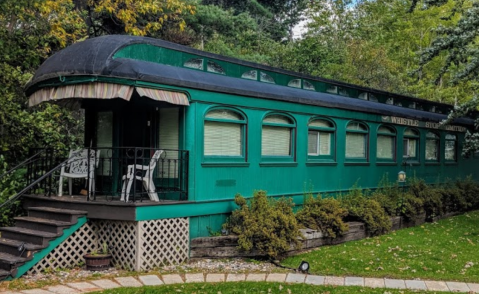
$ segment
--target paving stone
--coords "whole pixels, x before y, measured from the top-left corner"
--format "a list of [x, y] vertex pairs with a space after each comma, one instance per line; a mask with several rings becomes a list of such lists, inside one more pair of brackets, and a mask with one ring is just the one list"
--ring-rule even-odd
[[346, 277], [345, 280], [345, 285], [348, 286], [364, 286], [364, 278], [360, 277]]
[[163, 282], [166, 284], [175, 284], [184, 283], [184, 282], [180, 275], [174, 274], [170, 274], [168, 275], [162, 275]]
[[205, 281], [204, 274], [202, 273], [198, 273], [194, 274], [185, 274], [185, 281], [186, 283], [203, 282]]
[[146, 275], [142, 276], [139, 276], [138, 278], [141, 282], [144, 285], [148, 286], [152, 286], [163, 285], [163, 283], [157, 275]]
[[343, 286], [344, 284], [344, 279], [343, 277], [339, 277], [327, 276], [325, 278], [324, 284], [327, 285], [334, 285]]
[[479, 284], [473, 283], [467, 283], [467, 284], [471, 291], [476, 292], [474, 293], [479, 293]]
[[248, 274], [246, 277], [246, 281], [253, 281], [258, 282], [265, 281], [266, 279], [266, 274]]
[[224, 282], [225, 280], [225, 274], [207, 274], [206, 278], [206, 282]]
[[4, 294], [21, 294], [21, 292], [7, 291], [5, 291], [0, 293]]
[[408, 289], [423, 290], [427, 290], [427, 287], [424, 281], [414, 280], [405, 280], [406, 288]]
[[441, 281], [425, 281], [425, 283], [429, 291], [449, 291], [449, 289], [446, 283]]
[[121, 286], [126, 287], [141, 287], [143, 286], [138, 280], [133, 277], [118, 277], [114, 278]]
[[89, 281], [93, 284], [103, 289], [112, 289], [117, 288], [122, 286], [112, 280], [104, 279], [100, 279], [102, 280], [97, 280]]
[[284, 282], [291, 283], [304, 283], [305, 279], [306, 279], [306, 275], [304, 274], [289, 273], [287, 276], [286, 281]]
[[312, 275], [308, 275], [305, 280], [306, 285], [307, 284], [316, 285], [324, 285], [325, 281], [325, 277], [324, 276]]
[[460, 282], [446, 282], [447, 285], [450, 291], [469, 292], [470, 290], [466, 283]]
[[287, 275], [288, 274], [278, 273], [271, 273], [270, 275], [269, 273], [266, 279], [267, 282], [285, 282]]
[[406, 287], [404, 280], [396, 279], [384, 279], [385, 285], [386, 288], [403, 289], [407, 288]]
[[226, 281], [229, 282], [234, 282], [245, 281], [246, 279], [246, 275], [244, 274], [228, 274], [227, 277]]
[[46, 287], [46, 291], [47, 290], [54, 293], [61, 294], [73, 294], [80, 293], [80, 291], [66, 286], [64, 285], [55, 285], [57, 286], [52, 286]]
[[31, 289], [29, 290], [22, 290], [21, 293], [30, 294], [52, 294], [52, 292], [42, 289]]
[[73, 288], [80, 290], [82, 292], [90, 292], [103, 290], [101, 288], [97, 287], [97, 286], [87, 282], [75, 282], [73, 283], [67, 283], [66, 285]]
[[380, 278], [365, 278], [365, 280], [364, 282], [366, 287], [375, 288], [385, 288], [385, 283], [384, 279]]

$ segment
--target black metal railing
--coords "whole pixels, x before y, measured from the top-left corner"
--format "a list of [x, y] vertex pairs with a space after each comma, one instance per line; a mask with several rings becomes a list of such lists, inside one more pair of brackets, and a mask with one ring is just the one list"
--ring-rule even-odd
[[[40, 159], [28, 165], [27, 178], [28, 184], [32, 184], [34, 180], [64, 162], [62, 168], [58, 169], [40, 182], [35, 184], [29, 191], [33, 194], [49, 196], [60, 194], [60, 179], [62, 179], [62, 187], [68, 186], [64, 191], [72, 190], [72, 195], [86, 195], [88, 200], [142, 201], [147, 199], [156, 200], [176, 200], [181, 201], [188, 200], [188, 164], [189, 156], [188, 151], [182, 150], [144, 148], [132, 147], [130, 148], [88, 148], [84, 152], [86, 158], [82, 159], [71, 155], [68, 161], [68, 155], [62, 154], [50, 149], [45, 149]], [[39, 150], [32, 150], [33, 153]]]

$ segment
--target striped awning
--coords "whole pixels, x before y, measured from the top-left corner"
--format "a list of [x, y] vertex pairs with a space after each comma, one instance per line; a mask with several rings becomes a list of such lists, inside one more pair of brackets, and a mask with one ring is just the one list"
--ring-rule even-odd
[[166, 90], [136, 87], [125, 85], [98, 82], [98, 83], [79, 84], [56, 87], [42, 88], [30, 95], [29, 100], [29, 107], [34, 106], [47, 101], [51, 102], [56, 101], [66, 104], [70, 104], [72, 100], [83, 99], [109, 99], [120, 98], [129, 101], [131, 98], [135, 89], [136, 89], [139, 95], [158, 101], [163, 101], [171, 104], [180, 105], [190, 105], [187, 96], [183, 93], [167, 91]]

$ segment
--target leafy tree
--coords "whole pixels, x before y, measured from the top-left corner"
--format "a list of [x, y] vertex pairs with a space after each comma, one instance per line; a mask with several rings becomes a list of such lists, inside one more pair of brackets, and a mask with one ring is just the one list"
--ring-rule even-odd
[[[479, 1], [475, 0], [465, 1], [456, 1], [453, 6], [448, 6], [448, 2], [441, 0], [429, 0], [422, 2], [418, 0], [413, 0], [410, 10], [411, 12], [419, 10], [430, 10], [440, 6], [446, 13], [442, 18], [456, 20], [452, 26], [439, 25], [435, 29], [436, 36], [430, 45], [422, 51], [418, 70], [419, 72], [426, 66], [437, 61], [442, 56], [446, 57], [440, 64], [441, 66], [435, 77], [435, 85], [439, 84], [444, 76], [449, 73], [454, 74], [451, 83], [462, 86], [467, 85], [471, 86], [474, 90], [468, 101], [456, 106], [454, 110], [444, 123], [450, 123], [454, 118], [460, 117], [477, 110], [479, 103], [479, 99], [477, 93], [479, 78], [479, 51], [478, 47], [479, 37]], [[471, 132], [467, 132], [465, 139], [465, 144], [463, 150], [463, 155], [470, 156], [479, 149], [479, 121], [476, 120], [475, 129]]]
[[26, 155], [30, 147], [46, 146], [55, 147], [64, 147], [77, 144], [79, 140], [77, 134], [77, 119], [73, 118], [68, 112], [56, 106], [48, 105], [33, 109], [27, 109], [23, 86], [31, 78], [34, 71], [50, 54], [79, 39], [86, 32], [81, 18], [73, 10], [73, 3], [68, 0], [51, 1], [43, 0], [30, 1], [26, 0], [6, 0], [0, 3], [0, 122], [2, 134], [0, 138], [0, 150], [5, 154], [7, 162], [12, 163], [19, 160]]
[[169, 20], [172, 25], [171, 19], [176, 21], [180, 29], [185, 28], [185, 22], [182, 18], [185, 12], [194, 14], [195, 6], [179, 0], [137, 0], [133, 1], [129, 0], [73, 0], [78, 10], [83, 15], [88, 28], [88, 34], [90, 37], [108, 34], [127, 34], [144, 36], [149, 35], [161, 29], [164, 23]]

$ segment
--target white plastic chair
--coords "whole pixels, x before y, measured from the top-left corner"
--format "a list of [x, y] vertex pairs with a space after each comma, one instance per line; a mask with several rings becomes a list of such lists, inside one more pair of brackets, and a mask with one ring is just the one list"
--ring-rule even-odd
[[[132, 165], [128, 165], [127, 174], [122, 177], [123, 182], [121, 196], [121, 201], [124, 201], [126, 196], [126, 201], [128, 201], [133, 180], [137, 180], [142, 181], [144, 187], [147, 191], [150, 199], [153, 201], [159, 201], [159, 200], [153, 180], [153, 173], [156, 166], [158, 160], [163, 152], [163, 150], [156, 150], [150, 161], [149, 165], [137, 165], [139, 164]], [[137, 171], [141, 171], [142, 173], [141, 175], [136, 175]], [[145, 172], [143, 175], [143, 170]]]
[[[95, 170], [98, 166], [100, 153], [100, 150], [97, 151], [89, 149], [82, 149], [78, 150], [71, 150], [69, 154], [69, 158], [66, 164], [62, 166], [59, 179], [59, 189], [58, 196], [63, 196], [63, 182], [64, 178], [68, 178], [69, 182], [69, 194], [72, 195], [72, 179], [77, 178], [84, 178], [88, 182], [89, 178], [89, 185], [88, 190], [90, 195], [94, 192], [95, 186], [94, 176], [95, 174]], [[88, 155], [90, 152], [90, 160], [88, 160]]]

